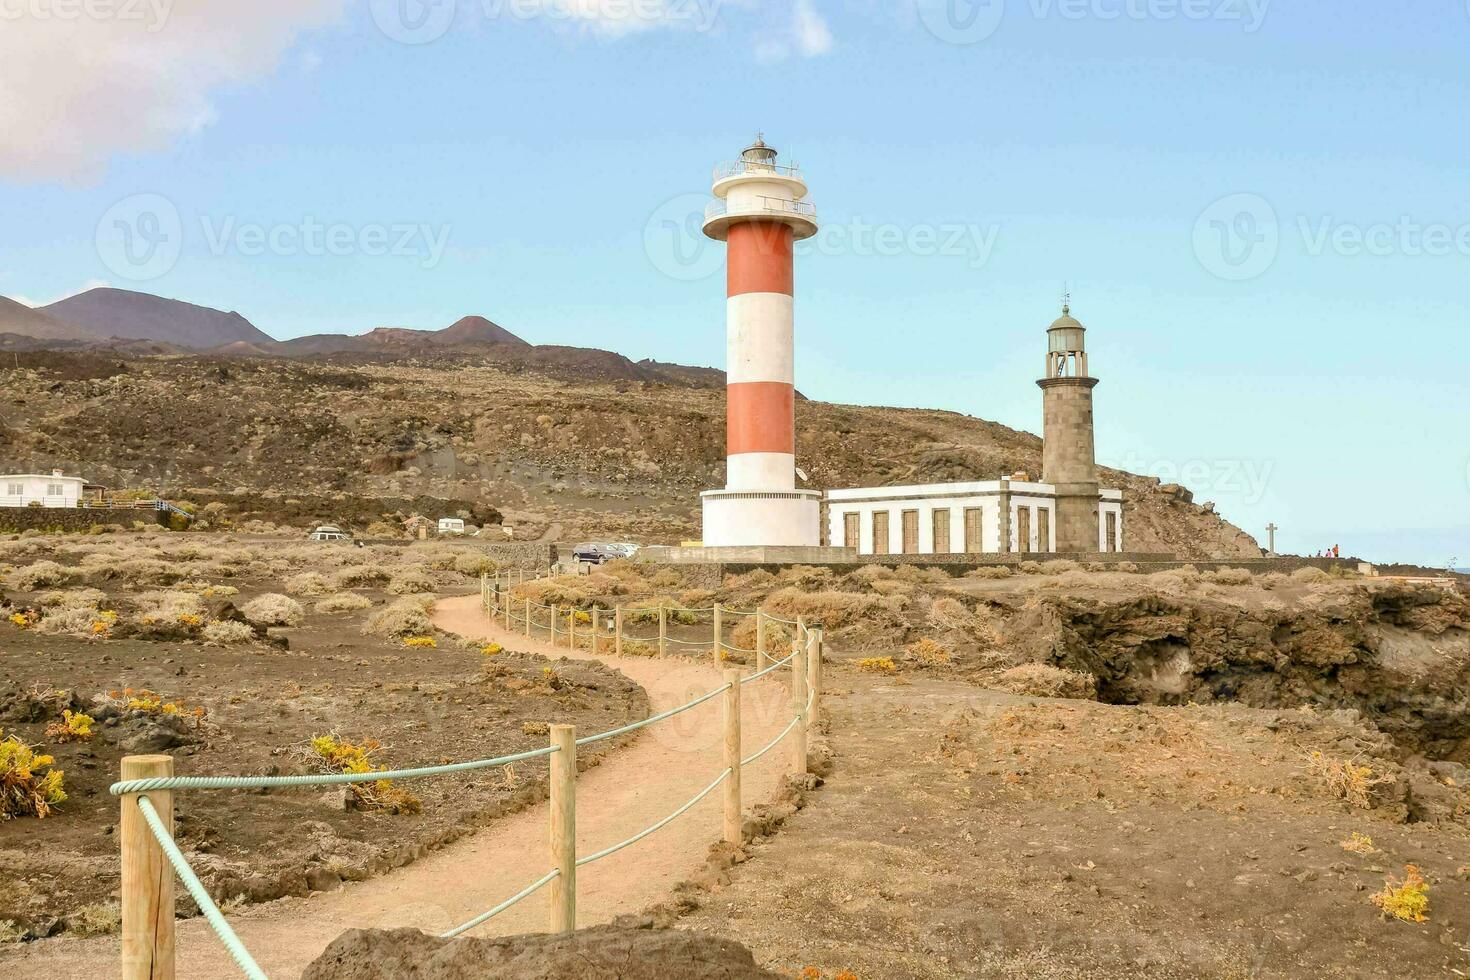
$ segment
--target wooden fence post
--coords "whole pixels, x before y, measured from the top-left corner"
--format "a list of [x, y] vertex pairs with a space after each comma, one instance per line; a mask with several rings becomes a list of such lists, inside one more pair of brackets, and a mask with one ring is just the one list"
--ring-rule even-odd
[[743, 842], [742, 829], [741, 769], [742, 749], [741, 710], [741, 670], [728, 668], [724, 673], [725, 682], [728, 686], [724, 696], [724, 749], [726, 766], [729, 770], [725, 785], [724, 804], [723, 835], [726, 842], [738, 846]]
[[766, 615], [762, 607], [758, 607], [756, 611], [756, 669], [764, 669], [769, 663], [769, 659], [766, 653]]
[[512, 615], [511, 611], [512, 599], [510, 591], [507, 589], [503, 594], [503, 621], [505, 630], [509, 630], [512, 622]]
[[[175, 980], [175, 917], [174, 872], [138, 806], [138, 793], [121, 797], [120, 843], [121, 847], [121, 975], [124, 980]], [[128, 780], [173, 776], [174, 758], [166, 755], [124, 756], [121, 765], [121, 779]], [[174, 826], [172, 791], [152, 791], [145, 794], [171, 834]]]
[[820, 627], [808, 631], [807, 658], [807, 686], [810, 694], [811, 706], [807, 722], [809, 728], [814, 730], [819, 723], [821, 700], [821, 685], [824, 630]]
[[806, 676], [806, 659], [805, 648], [800, 641], [794, 641], [792, 645], [791, 678], [791, 704], [795, 722], [791, 737], [791, 771], [793, 775], [800, 776], [807, 773]]
[[621, 657], [623, 654], [623, 608], [620, 604], [615, 607], [615, 630], [614, 651], [616, 656]]
[[557, 749], [550, 756], [550, 857], [552, 868], [560, 873], [550, 883], [550, 913], [548, 931], [552, 933], [568, 933], [576, 930], [576, 746], [575, 725], [550, 725], [551, 745]]
[[667, 654], [667, 608], [661, 603], [659, 609], [659, 631], [658, 650], [661, 657]]
[[600, 608], [594, 604], [591, 611], [592, 652], [595, 656], [598, 652], [600, 636]]
[[723, 662], [722, 639], [722, 611], [721, 604], [716, 602], [713, 607], [713, 654], [715, 665], [718, 669]]
[[525, 619], [525, 634], [527, 638], [531, 638], [532, 634], [532, 604], [530, 598], [524, 599]]
[[576, 611], [575, 607], [569, 607], [568, 612], [568, 649], [575, 649], [575, 623]]

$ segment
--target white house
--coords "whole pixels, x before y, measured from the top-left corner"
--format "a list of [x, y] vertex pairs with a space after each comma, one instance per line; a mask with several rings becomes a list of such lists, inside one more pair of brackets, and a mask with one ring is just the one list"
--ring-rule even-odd
[[0, 476], [0, 507], [16, 507], [41, 506], [51, 508], [74, 508], [80, 506], [84, 486], [88, 482], [82, 478], [64, 476], [62, 470], [53, 470], [50, 475], [22, 474]]
[[[1049, 484], [1003, 479], [996, 481], [833, 490], [826, 492], [830, 544], [856, 549], [859, 555], [918, 554], [1054, 553], [1056, 549], [1055, 488]], [[1119, 552], [1123, 550], [1121, 490], [1103, 489], [1099, 493], [1098, 552]]]

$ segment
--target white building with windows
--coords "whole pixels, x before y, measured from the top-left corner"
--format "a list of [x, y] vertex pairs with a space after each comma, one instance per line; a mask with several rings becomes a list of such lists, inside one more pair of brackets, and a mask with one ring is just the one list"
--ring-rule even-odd
[[[1048, 484], [1005, 478], [995, 481], [835, 490], [826, 493], [829, 544], [855, 549], [860, 556], [915, 554], [1047, 554], [1056, 552], [1056, 488]], [[1099, 522], [1098, 553], [1123, 552], [1122, 490], [1101, 489], [1098, 494]]]
[[53, 508], [74, 508], [80, 506], [86, 481], [82, 478], [64, 476], [62, 470], [53, 470], [50, 475], [30, 474], [20, 474], [0, 476], [0, 507], [20, 507], [39, 506]]

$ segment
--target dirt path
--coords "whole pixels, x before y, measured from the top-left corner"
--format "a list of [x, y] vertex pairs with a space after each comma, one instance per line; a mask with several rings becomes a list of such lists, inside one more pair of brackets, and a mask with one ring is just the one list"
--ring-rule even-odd
[[[295, 977], [345, 928], [415, 926], [432, 931], [445, 930], [499, 903], [547, 871], [547, 806], [541, 803], [386, 876], [304, 899], [287, 899], [233, 913], [230, 920], [263, 969], [279, 980]], [[640, 738], [578, 777], [578, 847], [587, 854], [630, 836], [675, 809], [709, 783], [722, 767], [721, 699], [716, 699], [646, 730]], [[596, 924], [663, 900], [673, 885], [696, 872], [720, 829], [720, 798], [716, 793], [649, 839], [579, 871], [579, 926]], [[20, 977], [112, 975], [116, 967], [117, 937], [44, 941], [0, 957], [0, 973]], [[715, 687], [722, 677], [712, 665], [684, 661], [600, 656], [595, 658], [620, 670], [646, 689], [655, 712], [681, 704]], [[591, 654], [559, 649], [496, 629], [481, 614], [478, 596], [441, 600], [433, 618], [440, 629], [470, 637], [495, 639], [511, 649], [591, 660]], [[787, 710], [782, 671], [744, 689], [743, 726], [748, 753], [779, 732]], [[202, 918], [178, 924], [178, 973], [191, 978], [231, 977], [238, 974]], [[474, 935], [514, 934], [544, 929], [547, 899], [544, 890], [481, 927]], [[785, 763], [785, 754], [773, 751], [744, 773], [745, 800], [761, 801], [774, 795]]]

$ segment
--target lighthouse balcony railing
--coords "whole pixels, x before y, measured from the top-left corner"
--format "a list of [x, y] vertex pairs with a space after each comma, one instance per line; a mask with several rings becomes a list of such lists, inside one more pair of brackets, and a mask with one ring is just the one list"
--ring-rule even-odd
[[801, 180], [805, 178], [799, 166], [772, 164], [741, 160], [733, 162], [718, 164], [714, 169], [714, 177], [716, 181], [749, 174], [771, 174]]
[[815, 220], [817, 212], [814, 204], [808, 201], [793, 201], [763, 196], [757, 199], [759, 204], [743, 203], [732, 211], [727, 200], [719, 199], [711, 202], [706, 208], [705, 217], [706, 222], [731, 214], [740, 215], [757, 215], [762, 214], [785, 215], [797, 215], [808, 219]]

